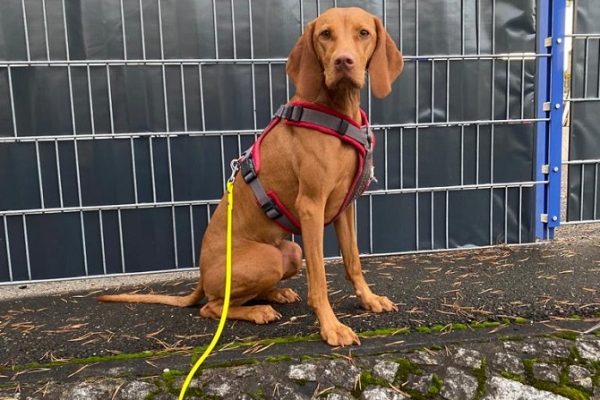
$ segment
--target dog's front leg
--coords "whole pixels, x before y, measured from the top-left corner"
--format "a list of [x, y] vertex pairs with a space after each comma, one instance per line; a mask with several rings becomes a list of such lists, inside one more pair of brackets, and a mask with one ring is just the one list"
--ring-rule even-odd
[[323, 257], [324, 212], [325, 202], [319, 202], [306, 196], [300, 196], [296, 203], [299, 214], [304, 247], [304, 251], [307, 264], [308, 292], [308, 303], [316, 314], [320, 325], [320, 335], [330, 346], [342, 346], [361, 343], [358, 336], [347, 326], [339, 322], [334, 313], [328, 298], [326, 278]]
[[355, 230], [355, 206], [353, 202], [339, 217], [334, 224], [337, 236], [346, 270], [346, 276], [352, 283], [356, 294], [363, 308], [369, 311], [379, 313], [386, 311], [398, 311], [397, 306], [384, 296], [379, 296], [374, 294], [369, 287], [364, 277], [361, 265]]

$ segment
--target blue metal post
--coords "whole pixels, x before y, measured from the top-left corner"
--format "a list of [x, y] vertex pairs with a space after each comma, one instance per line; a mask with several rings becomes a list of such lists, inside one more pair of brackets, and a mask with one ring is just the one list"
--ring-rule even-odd
[[566, 0], [539, 0], [538, 5], [538, 38], [537, 42], [538, 54], [548, 54], [548, 57], [540, 57], [537, 62], [536, 89], [536, 118], [549, 118], [549, 121], [542, 121], [537, 124], [536, 165], [536, 181], [548, 181], [547, 185], [536, 185], [536, 238], [541, 239], [550, 239], [554, 237], [554, 229], [560, 225], [562, 131], [563, 95], [564, 76], [563, 78], [565, 18]]

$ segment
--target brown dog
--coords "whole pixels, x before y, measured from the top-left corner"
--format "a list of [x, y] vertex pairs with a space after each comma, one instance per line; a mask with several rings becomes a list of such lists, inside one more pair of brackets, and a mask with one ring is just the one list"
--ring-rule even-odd
[[[355, 149], [333, 136], [317, 133], [313, 130], [279, 122], [261, 144], [261, 180], [264, 186], [277, 192], [280, 200], [300, 223], [308, 272], [308, 302], [317, 315], [322, 338], [332, 346], [360, 344], [359, 338], [351, 329], [338, 321], [329, 302], [323, 258], [324, 223], [336, 217], [353, 183], [358, 162]], [[289, 56], [286, 69], [297, 89], [293, 99], [320, 104], [357, 121], [361, 118], [359, 109], [360, 89], [364, 86], [366, 71], [370, 73], [370, 83], [374, 95], [381, 98], [390, 94], [392, 83], [403, 69], [403, 62], [401, 54], [378, 18], [358, 8], [337, 8], [328, 10], [308, 25]], [[250, 299], [261, 299], [278, 303], [291, 303], [301, 299], [292, 289], [276, 288], [277, 283], [296, 274], [301, 266], [302, 250], [298, 245], [286, 239], [288, 235], [281, 227], [268, 218], [257, 205], [253, 192], [242, 178], [235, 181], [233, 220], [233, 272], [231, 302], [228, 317], [264, 324], [278, 319], [282, 316], [269, 305], [244, 306]], [[220, 318], [224, 293], [226, 215], [227, 201], [224, 196], [217, 208], [203, 238], [200, 259], [200, 278], [196, 289], [188, 296], [144, 295], [109, 295], [99, 297], [101, 301], [160, 303], [184, 307], [196, 304], [206, 295], [208, 302], [199, 310], [202, 317]], [[392, 311], [398, 308], [386, 297], [375, 295], [366, 283], [362, 272], [354, 225], [354, 205], [350, 204], [337, 218], [334, 223], [348, 278], [352, 283], [363, 308], [372, 312]]]

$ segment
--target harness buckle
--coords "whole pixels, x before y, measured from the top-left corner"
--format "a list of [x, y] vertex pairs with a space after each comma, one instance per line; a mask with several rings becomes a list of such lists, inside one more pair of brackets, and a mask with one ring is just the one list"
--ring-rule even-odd
[[250, 155], [248, 157], [243, 160], [242, 161], [240, 165], [241, 166], [241, 170], [242, 176], [244, 180], [247, 184], [251, 182], [257, 178], [257, 176], [253, 162]]
[[288, 106], [282, 114], [284, 114], [282, 116], [286, 119], [295, 122], [301, 120], [303, 113], [303, 106], [299, 106], [297, 105], [295, 106]]
[[276, 219], [278, 218], [282, 215], [277, 206], [274, 202], [273, 200], [269, 200], [268, 202], [261, 205], [261, 208], [268, 218], [272, 219]]
[[338, 127], [336, 130], [339, 134], [344, 135], [347, 133], [349, 126], [349, 122], [342, 118], [341, 117], [340, 122]]

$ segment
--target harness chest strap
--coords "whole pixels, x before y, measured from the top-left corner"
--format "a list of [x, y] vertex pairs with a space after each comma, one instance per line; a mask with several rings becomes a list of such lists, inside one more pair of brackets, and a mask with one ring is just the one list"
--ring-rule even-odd
[[[334, 111], [325, 110], [320, 106], [304, 103], [290, 103], [279, 108], [275, 114], [272, 121], [259, 138], [256, 143], [243, 153], [240, 159], [240, 168], [243, 179], [251, 188], [259, 205], [268, 217], [290, 233], [300, 234], [300, 224], [279, 200], [275, 193], [271, 191], [267, 192], [258, 177], [260, 168], [259, 151], [260, 143], [272, 128], [283, 118], [290, 125], [302, 126], [325, 133], [334, 135], [355, 147], [359, 156], [359, 165], [352, 185], [339, 211], [333, 220], [354, 200], [364, 192], [373, 178], [373, 170], [372, 155], [374, 144], [373, 136], [366, 123], [360, 128], [343, 117], [334, 115]], [[362, 111], [363, 122], [366, 122], [366, 117]]]

